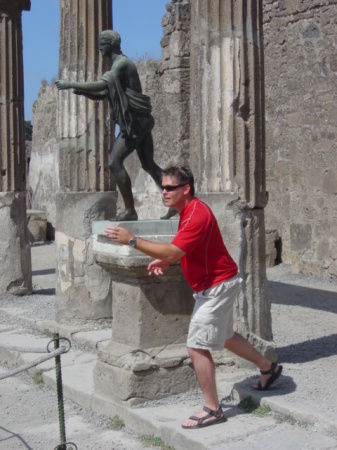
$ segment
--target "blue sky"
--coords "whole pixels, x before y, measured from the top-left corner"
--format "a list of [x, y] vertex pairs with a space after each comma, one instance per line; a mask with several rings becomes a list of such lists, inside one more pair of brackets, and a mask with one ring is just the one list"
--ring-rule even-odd
[[[49, 83], [52, 78], [57, 76], [58, 71], [59, 33], [59, 0], [31, 0], [31, 11], [22, 11], [24, 72], [25, 98], [25, 120], [32, 120], [32, 103], [37, 99], [42, 79], [46, 79]], [[161, 52], [160, 41], [163, 35], [161, 20], [166, 11], [165, 5], [169, 0], [113, 0], [113, 28], [120, 33], [122, 38], [122, 50], [124, 54], [134, 59], [148, 55], [157, 59], [161, 59]]]

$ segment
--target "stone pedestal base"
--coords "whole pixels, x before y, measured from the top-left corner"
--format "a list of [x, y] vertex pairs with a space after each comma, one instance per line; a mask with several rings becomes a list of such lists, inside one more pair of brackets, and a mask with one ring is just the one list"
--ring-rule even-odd
[[60, 193], [56, 195], [56, 230], [55, 239], [56, 243], [57, 277], [55, 304], [56, 318], [58, 322], [66, 322], [76, 320], [81, 320], [111, 318], [111, 280], [109, 274], [94, 262], [91, 234], [92, 230], [92, 224], [94, 220], [114, 218], [116, 210], [116, 192], [84, 193], [72, 192], [70, 193]]
[[[146, 256], [135, 249], [110, 242], [104, 235], [104, 228], [116, 224], [109, 222], [94, 222], [93, 227], [93, 246], [95, 262], [109, 271], [112, 279], [113, 304], [112, 341], [99, 355], [99, 361], [94, 372], [95, 390], [98, 395], [111, 397], [116, 401], [134, 405], [141, 402], [157, 399], [187, 391], [197, 386], [197, 381], [186, 350], [186, 339], [190, 317], [194, 304], [193, 293], [183, 277], [180, 264], [171, 265], [162, 277], [148, 277], [147, 267], [152, 258]], [[177, 229], [177, 220], [170, 221], [143, 221], [119, 223], [135, 235], [159, 242], [170, 242]]]
[[31, 259], [30, 247], [27, 234], [25, 196], [24, 192], [9, 192], [7, 193], [0, 193], [0, 221], [1, 225], [0, 242], [0, 264], [1, 268], [0, 275], [0, 294], [26, 295], [31, 294], [32, 290]]
[[146, 350], [128, 347], [112, 341], [107, 348], [99, 353], [99, 360], [94, 370], [95, 394], [107, 398], [112, 399], [125, 405], [132, 406], [151, 400], [156, 400], [188, 391], [197, 387], [197, 380], [186, 349], [186, 343], [159, 348]]

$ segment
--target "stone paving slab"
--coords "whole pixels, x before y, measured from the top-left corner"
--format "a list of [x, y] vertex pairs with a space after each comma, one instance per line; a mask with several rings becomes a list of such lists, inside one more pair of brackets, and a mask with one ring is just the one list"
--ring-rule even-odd
[[[62, 365], [62, 381], [64, 397], [70, 399], [80, 405], [90, 409], [92, 408], [92, 399], [94, 392], [94, 387], [93, 372], [96, 362], [95, 360], [90, 362], [83, 362], [80, 364], [74, 364], [66, 366]], [[43, 379], [46, 384], [56, 389], [56, 374], [54, 370], [43, 374]]]
[[111, 339], [112, 335], [112, 331], [109, 327], [109, 329], [95, 330], [84, 332], [78, 332], [73, 334], [73, 339], [80, 343], [83, 343], [87, 349], [96, 350], [104, 343], [109, 343]]

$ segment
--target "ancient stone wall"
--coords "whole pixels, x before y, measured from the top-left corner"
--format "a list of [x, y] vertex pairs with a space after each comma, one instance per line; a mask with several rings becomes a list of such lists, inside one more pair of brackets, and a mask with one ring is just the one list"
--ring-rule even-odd
[[336, 44], [337, 0], [323, 1], [318, 0], [302, 1], [286, 0], [280, 1], [264, 0], [264, 33], [265, 55], [266, 116], [267, 188], [269, 192], [269, 201], [266, 210], [266, 228], [277, 230], [282, 240], [282, 261], [292, 264], [293, 272], [328, 278], [337, 276], [337, 210], [336, 206], [337, 188], [336, 128], [337, 63]]

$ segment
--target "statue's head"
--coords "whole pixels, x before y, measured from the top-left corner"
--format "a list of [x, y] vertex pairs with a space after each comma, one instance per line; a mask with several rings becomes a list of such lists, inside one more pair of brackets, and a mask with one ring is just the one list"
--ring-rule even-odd
[[99, 40], [107, 43], [112, 47], [114, 51], [120, 52], [121, 50], [121, 39], [120, 34], [113, 30], [103, 30], [99, 35]]

